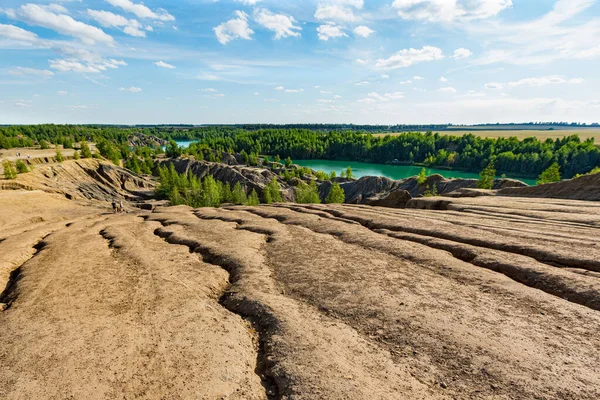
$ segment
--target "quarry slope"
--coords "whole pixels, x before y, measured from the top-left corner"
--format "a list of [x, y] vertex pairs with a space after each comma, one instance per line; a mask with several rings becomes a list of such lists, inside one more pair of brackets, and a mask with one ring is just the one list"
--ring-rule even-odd
[[281, 205], [194, 210], [184, 206], [112, 215], [105, 203], [39, 191], [0, 190], [0, 262], [3, 311], [0, 316], [0, 399], [118, 398], [175, 399], [595, 399], [600, 398], [600, 251], [599, 247], [600, 205], [588, 202], [500, 197], [413, 199], [412, 209], [389, 209], [356, 205]]

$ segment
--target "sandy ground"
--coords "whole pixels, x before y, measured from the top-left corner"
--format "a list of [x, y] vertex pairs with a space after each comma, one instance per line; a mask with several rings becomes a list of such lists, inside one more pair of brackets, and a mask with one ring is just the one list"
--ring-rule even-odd
[[193, 210], [186, 207], [160, 208], [156, 211], [113, 215], [96, 203], [68, 200], [54, 193], [0, 190], [0, 286], [5, 310], [0, 313], [0, 399], [446, 399], [600, 399], [600, 240], [600, 206], [590, 202], [492, 197], [446, 200], [446, 210], [416, 209], [396, 210], [362, 206], [284, 205]]

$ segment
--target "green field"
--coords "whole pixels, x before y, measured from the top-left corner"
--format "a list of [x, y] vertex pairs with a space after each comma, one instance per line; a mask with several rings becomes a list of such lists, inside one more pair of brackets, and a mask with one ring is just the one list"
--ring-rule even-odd
[[[587, 128], [583, 129], [546, 130], [512, 130], [508, 129], [496, 130], [480, 130], [476, 129], [460, 131], [462, 130], [434, 131], [442, 135], [462, 136], [467, 134], [471, 134], [482, 137], [489, 138], [501, 138], [516, 137], [522, 140], [522, 139], [530, 137], [535, 137], [541, 140], [562, 138], [571, 135], [578, 134], [582, 140], [593, 138], [600, 144], [600, 128]], [[373, 136], [400, 135], [401, 133], [388, 133], [384, 134], [377, 134]]]

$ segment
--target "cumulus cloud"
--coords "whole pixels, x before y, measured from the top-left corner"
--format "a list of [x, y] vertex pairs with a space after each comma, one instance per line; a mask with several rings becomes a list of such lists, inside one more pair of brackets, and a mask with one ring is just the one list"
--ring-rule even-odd
[[436, 47], [425, 46], [421, 49], [415, 49], [413, 48], [401, 50], [387, 59], [378, 59], [375, 65], [377, 68], [388, 69], [394, 69], [408, 67], [417, 63], [438, 60], [443, 59], [444, 57], [442, 50]]
[[107, 34], [101, 29], [76, 20], [70, 16], [65, 14], [55, 13], [52, 8], [42, 6], [33, 4], [26, 4], [13, 11], [14, 17], [25, 22], [30, 25], [34, 25], [44, 27], [65, 35], [74, 37], [89, 45], [97, 43], [111, 44], [115, 41], [111, 36]]
[[157, 61], [159, 62], [154, 62], [155, 65], [161, 68], [170, 69], [175, 69], [176, 67], [170, 64], [166, 63], [162, 61]]
[[452, 58], [457, 59], [462, 59], [470, 57], [472, 54], [473, 53], [469, 50], [465, 48], [459, 48], [454, 51], [454, 54]]
[[149, 30], [153, 27], [144, 27], [139, 21], [132, 19], [128, 19], [120, 15], [115, 14], [111, 12], [87, 9], [87, 14], [95, 20], [102, 26], [106, 28], [121, 28], [125, 34], [136, 37], [146, 37], [146, 34], [144, 30]]
[[361, 25], [361, 26], [356, 27], [353, 32], [354, 32], [355, 35], [360, 36], [366, 38], [370, 36], [371, 34], [375, 33], [375, 31], [366, 26]]
[[558, 75], [549, 75], [551, 76], [538, 77], [522, 79], [517, 81], [509, 82], [508, 85], [510, 87], [527, 86], [532, 87], [537, 87], [555, 84], [580, 84], [584, 82], [584, 80], [580, 78], [568, 79]]
[[110, 4], [116, 7], [121, 8], [126, 11], [135, 14], [138, 18], [145, 19], [150, 19], [168, 22], [169, 21], [173, 21], [176, 19], [171, 15], [164, 9], [160, 8], [155, 11], [153, 11], [149, 8], [143, 4], [138, 4], [134, 3], [130, 0], [105, 0]]
[[327, 41], [331, 39], [342, 37], [346, 37], [348, 36], [341, 27], [333, 23], [317, 26], [318, 38], [323, 41]]
[[16, 67], [16, 68], [9, 70], [9, 74], [17, 76], [35, 76], [49, 78], [47, 77], [51, 77], [55, 74], [52, 71], [29, 68], [23, 67]]
[[444, 87], [439, 89], [438, 88], [438, 92], [445, 93], [449, 93], [453, 94], [457, 92], [457, 90], [453, 87]]
[[456, 20], [465, 20], [486, 19], [494, 16], [513, 5], [512, 0], [395, 0], [392, 5], [397, 11], [400, 16], [405, 19], [420, 20], [424, 20], [432, 22], [450, 22]]
[[118, 90], [121, 91], [133, 93], [137, 93], [142, 92], [142, 89], [138, 87], [130, 86], [132, 87], [126, 88], [122, 87]]
[[390, 101], [404, 98], [404, 92], [396, 92], [390, 93], [380, 94], [376, 92], [372, 92], [367, 95], [367, 97], [357, 101], [360, 103], [370, 104], [378, 102], [386, 102]]
[[248, 27], [248, 14], [242, 11], [235, 11], [236, 18], [230, 20], [219, 25], [213, 29], [219, 42], [224, 45], [235, 39], [240, 38], [246, 40], [251, 40], [254, 33], [254, 31]]
[[34, 42], [39, 40], [38, 36], [34, 33], [13, 25], [0, 24], [0, 36], [2, 36], [9, 39], [26, 42]]
[[300, 36], [300, 31], [303, 29], [299, 26], [295, 25], [296, 21], [293, 17], [282, 14], [276, 14], [266, 9], [262, 8], [254, 11], [254, 18], [256, 22], [275, 33], [275, 39], [279, 39], [291, 36], [296, 37]]
[[317, 5], [317, 9], [314, 16], [319, 20], [323, 20], [345, 22], [354, 22], [360, 19], [355, 13], [356, 10], [361, 10], [364, 4], [363, 0], [323, 0]]
[[442, 76], [442, 77], [439, 78], [439, 81], [443, 83], [449, 82], [448, 81], [448, 79]]

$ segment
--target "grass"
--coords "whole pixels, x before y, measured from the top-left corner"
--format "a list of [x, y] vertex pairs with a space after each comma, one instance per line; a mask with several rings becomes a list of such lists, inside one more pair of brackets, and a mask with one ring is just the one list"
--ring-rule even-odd
[[[462, 136], [467, 134], [471, 134], [486, 138], [506, 138], [514, 136], [521, 140], [530, 137], [535, 137], [541, 140], [562, 138], [571, 135], [578, 134], [583, 141], [589, 138], [594, 138], [599, 145], [600, 143], [600, 128], [585, 128], [583, 129], [547, 130], [488, 130], [448, 131], [437, 131], [441, 135], [445, 135]], [[391, 133], [389, 134], [377, 134], [373, 136], [382, 136], [391, 135], [396, 136], [402, 133]]]

